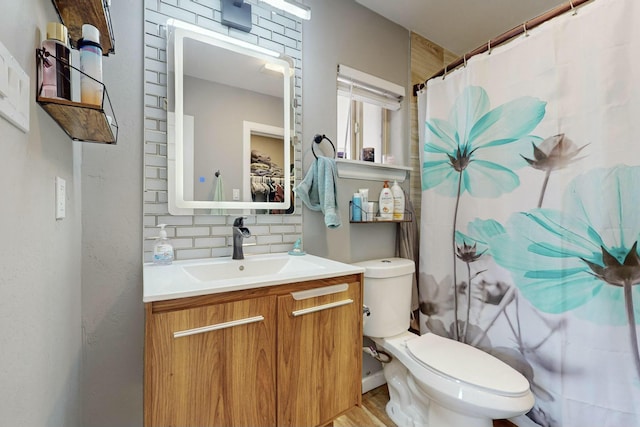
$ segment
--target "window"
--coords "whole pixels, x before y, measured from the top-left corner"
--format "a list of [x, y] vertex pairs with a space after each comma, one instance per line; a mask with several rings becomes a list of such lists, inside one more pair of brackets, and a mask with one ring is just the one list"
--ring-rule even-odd
[[401, 109], [401, 103], [405, 93], [403, 87], [343, 65], [338, 65], [337, 81], [337, 152], [344, 158], [356, 160], [370, 160], [369, 155], [373, 153], [373, 161], [381, 164], [383, 155], [390, 153], [390, 124], [394, 116]]

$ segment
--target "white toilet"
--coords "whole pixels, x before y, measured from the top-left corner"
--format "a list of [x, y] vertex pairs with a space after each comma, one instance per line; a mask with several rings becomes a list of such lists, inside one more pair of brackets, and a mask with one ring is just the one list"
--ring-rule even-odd
[[390, 355], [392, 360], [384, 365], [384, 373], [389, 389], [390, 400], [386, 407], [387, 414], [399, 427], [492, 427], [492, 420], [514, 417], [528, 412], [534, 404], [534, 398], [526, 378], [510, 366], [485, 352], [466, 344], [431, 333], [419, 336], [409, 332], [412, 278], [415, 268], [413, 261], [400, 258], [388, 258], [355, 263], [364, 269], [364, 304], [369, 308], [370, 314], [364, 323], [364, 334], [372, 339], [378, 347]]

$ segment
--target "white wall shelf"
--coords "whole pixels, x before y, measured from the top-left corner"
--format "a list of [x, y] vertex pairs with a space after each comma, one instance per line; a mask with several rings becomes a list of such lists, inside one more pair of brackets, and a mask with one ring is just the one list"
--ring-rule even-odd
[[412, 168], [405, 166], [390, 164], [383, 164], [371, 162], [343, 159], [336, 159], [338, 178], [357, 179], [379, 181], [396, 181], [400, 183], [405, 181]]

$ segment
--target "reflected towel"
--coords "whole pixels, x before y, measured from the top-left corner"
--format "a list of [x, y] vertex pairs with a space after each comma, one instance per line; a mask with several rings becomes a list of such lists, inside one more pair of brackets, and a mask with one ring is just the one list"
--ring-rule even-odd
[[[222, 176], [218, 176], [216, 180], [216, 184], [213, 195], [213, 201], [224, 201], [225, 199], [224, 186]], [[226, 213], [225, 209], [212, 209], [210, 213], [213, 215], [220, 215]]]
[[323, 212], [325, 224], [328, 228], [336, 228], [341, 226], [341, 221], [337, 205], [337, 195], [336, 186], [337, 176], [335, 159], [324, 157], [319, 157], [315, 161], [303, 180], [292, 189], [296, 194], [309, 209]]

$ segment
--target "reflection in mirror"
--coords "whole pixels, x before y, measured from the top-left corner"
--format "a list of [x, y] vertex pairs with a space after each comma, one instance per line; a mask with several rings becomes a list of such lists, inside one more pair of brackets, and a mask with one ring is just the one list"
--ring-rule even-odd
[[171, 214], [235, 214], [239, 208], [241, 213], [292, 213], [291, 188], [291, 166], [293, 162], [290, 125], [292, 86], [292, 70], [290, 60], [272, 51], [191, 25], [169, 19], [168, 26], [168, 180], [169, 210]]

